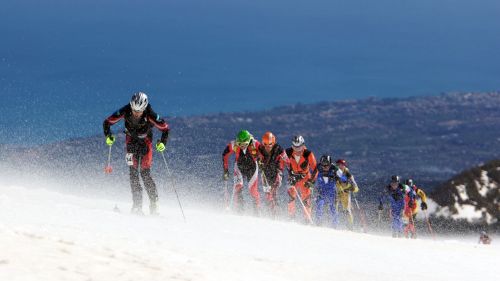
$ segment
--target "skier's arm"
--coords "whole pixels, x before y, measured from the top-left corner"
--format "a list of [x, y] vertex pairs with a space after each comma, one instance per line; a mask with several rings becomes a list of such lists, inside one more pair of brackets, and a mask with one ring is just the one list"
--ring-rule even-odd
[[233, 147], [233, 143], [232, 142], [228, 144], [223, 152], [222, 156], [223, 158], [223, 165], [224, 171], [228, 171], [229, 169], [229, 158], [232, 153], [234, 153]]
[[170, 130], [169, 126], [163, 118], [162, 118], [150, 108], [147, 118], [149, 122], [155, 126], [156, 128], [162, 132], [162, 135], [160, 141], [164, 144], [166, 144], [168, 139], [169, 131]]
[[127, 106], [125, 106], [120, 109], [116, 111], [111, 115], [104, 120], [103, 124], [103, 128], [104, 134], [106, 137], [111, 135], [111, 126], [115, 124], [119, 121], [124, 118]]
[[278, 165], [280, 172], [283, 173], [286, 166], [287, 167], [289, 164], [289, 158], [288, 158], [286, 153], [283, 149], [281, 153], [277, 158], [278, 164]]
[[351, 175], [349, 179], [348, 179], [352, 187], [352, 191], [353, 193], [357, 193], [359, 190], [359, 188], [356, 181], [355, 180], [352, 174]]
[[384, 190], [380, 193], [379, 198], [379, 210], [381, 205], [383, 209], [384, 201], [385, 201], [387, 196], [387, 191], [385, 187]]
[[426, 195], [424, 191], [422, 189], [418, 188], [417, 193], [418, 197], [419, 196], [421, 200], [421, 202], [426, 203]]
[[311, 181], [316, 181], [318, 174], [317, 162], [313, 153], [311, 152], [308, 158], [309, 166], [310, 167], [312, 167]]

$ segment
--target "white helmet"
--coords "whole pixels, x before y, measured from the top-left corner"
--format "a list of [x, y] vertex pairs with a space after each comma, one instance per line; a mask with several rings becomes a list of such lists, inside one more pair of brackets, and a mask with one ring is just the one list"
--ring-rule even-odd
[[141, 112], [145, 110], [148, 105], [148, 99], [146, 94], [142, 92], [136, 92], [132, 97], [130, 103], [130, 105], [133, 111], [137, 111]]
[[300, 135], [296, 136], [294, 136], [292, 140], [292, 145], [295, 147], [299, 147], [305, 144], [304, 138]]

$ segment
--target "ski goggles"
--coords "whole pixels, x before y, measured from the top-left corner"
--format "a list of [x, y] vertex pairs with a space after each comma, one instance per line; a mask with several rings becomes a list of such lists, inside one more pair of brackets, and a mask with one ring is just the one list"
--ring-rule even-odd
[[292, 146], [292, 148], [293, 150], [298, 152], [303, 150], [304, 148], [304, 146], [302, 145], [300, 146]]
[[250, 142], [236, 142], [236, 145], [239, 146], [249, 146]]

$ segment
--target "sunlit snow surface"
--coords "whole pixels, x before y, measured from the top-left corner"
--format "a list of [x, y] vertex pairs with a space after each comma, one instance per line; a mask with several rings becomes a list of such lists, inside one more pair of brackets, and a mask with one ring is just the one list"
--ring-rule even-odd
[[475, 240], [463, 241], [440, 238], [436, 240], [410, 240], [355, 233], [227, 214], [186, 208], [187, 224], [183, 221], [177, 205], [162, 207], [162, 217], [139, 217], [128, 214], [129, 202], [117, 202], [124, 213], [117, 213], [112, 210], [116, 202], [71, 196], [42, 189], [29, 189], [12, 186], [0, 186], [0, 280], [86, 280], [149, 280], [288, 280], [414, 280], [418, 281], [427, 280], [498, 280], [500, 255], [499, 246], [495, 244], [489, 246], [477, 245]]

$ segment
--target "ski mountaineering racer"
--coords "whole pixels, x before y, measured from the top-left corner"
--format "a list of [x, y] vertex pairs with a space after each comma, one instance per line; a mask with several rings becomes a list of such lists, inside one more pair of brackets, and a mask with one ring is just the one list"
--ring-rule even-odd
[[123, 118], [125, 123], [126, 145], [126, 160], [129, 167], [130, 182], [133, 201], [133, 206], [131, 212], [135, 214], [143, 214], [142, 207], [142, 187], [138, 176], [142, 177], [143, 183], [149, 197], [150, 205], [150, 212], [153, 216], [158, 214], [158, 192], [150, 171], [152, 164], [152, 139], [153, 137], [152, 128], [155, 127], [162, 132], [161, 139], [157, 142], [156, 147], [157, 151], [163, 152], [168, 139], [169, 131], [169, 126], [152, 108], [148, 102], [148, 98], [146, 94], [142, 92], [137, 92], [132, 97], [129, 103], [104, 120], [103, 127], [107, 145], [112, 146], [115, 141], [115, 137], [111, 131], [111, 127]]
[[378, 208], [381, 212], [383, 209], [383, 205], [386, 200], [388, 200], [390, 204], [390, 214], [392, 218], [392, 237], [402, 237], [403, 229], [402, 213], [405, 206], [405, 202], [404, 198], [406, 193], [405, 187], [401, 184], [399, 175], [392, 175], [390, 184], [385, 187], [379, 199], [379, 206]]
[[426, 195], [424, 191], [420, 188], [415, 185], [413, 179], [405, 179], [405, 191], [406, 189], [405, 202], [404, 217], [406, 222], [406, 226], [404, 228], [404, 235], [408, 238], [410, 234], [412, 238], [416, 238], [417, 232], [416, 234], [415, 222], [418, 211], [417, 199], [420, 198], [421, 202], [420, 206], [423, 211], [427, 210]]
[[342, 159], [338, 159], [336, 162], [338, 168], [337, 173], [337, 206], [341, 205], [344, 216], [348, 221], [348, 229], [353, 231], [354, 225], [352, 206], [352, 202], [351, 193], [357, 193], [359, 190], [358, 186], [347, 166], [346, 160]]
[[246, 130], [241, 130], [236, 137], [236, 141], [231, 141], [226, 147], [222, 155], [223, 161], [223, 167], [224, 171], [223, 178], [226, 182], [229, 178], [229, 157], [233, 154], [235, 154], [235, 160], [233, 178], [234, 183], [233, 188], [233, 192], [234, 196], [231, 199], [234, 205], [238, 208], [237, 210], [241, 212], [243, 211], [243, 197], [242, 192], [244, 184], [244, 180], [248, 182], [249, 190], [254, 202], [254, 215], [258, 216], [260, 209], [260, 195], [258, 189], [258, 166], [257, 162], [260, 143]]
[[261, 171], [262, 184], [271, 217], [277, 218], [278, 212], [278, 205], [277, 192], [282, 183], [283, 173], [284, 169], [288, 162], [287, 156], [284, 150], [276, 141], [275, 135], [271, 132], [266, 132], [263, 136], [261, 145], [259, 148], [259, 168]]
[[289, 171], [288, 180], [289, 187], [287, 191], [289, 196], [288, 213], [290, 219], [295, 219], [297, 192], [299, 192], [301, 202], [304, 204], [304, 216], [312, 224], [311, 212], [312, 208], [311, 201], [312, 189], [316, 181], [318, 172], [317, 167], [317, 163], [314, 154], [306, 148], [305, 142], [303, 137], [301, 135], [293, 137], [292, 146], [286, 150], [287, 157], [289, 158], [288, 171]]
[[331, 217], [330, 220], [330, 226], [336, 228], [338, 225], [338, 217], [336, 209], [336, 198], [337, 192], [336, 183], [338, 179], [337, 172], [337, 168], [332, 162], [331, 156], [327, 155], [323, 155], [320, 159], [318, 166], [318, 175], [316, 183], [317, 196], [316, 199], [315, 222], [316, 225], [322, 225], [323, 213], [326, 204], [329, 208]]

